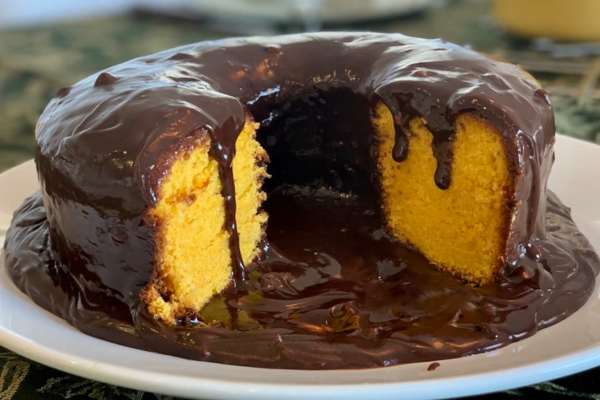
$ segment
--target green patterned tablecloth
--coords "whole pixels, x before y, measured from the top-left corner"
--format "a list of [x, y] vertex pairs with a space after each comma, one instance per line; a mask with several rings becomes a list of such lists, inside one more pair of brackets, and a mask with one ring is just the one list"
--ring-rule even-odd
[[[71, 84], [99, 70], [134, 57], [188, 43], [224, 36], [220, 34], [207, 32], [199, 25], [179, 23], [158, 19], [123, 17], [24, 30], [0, 31], [0, 172], [33, 157], [35, 123], [40, 113], [59, 87]], [[471, 44], [474, 49], [497, 53], [513, 61], [520, 61], [526, 68], [529, 64], [533, 72], [550, 91], [555, 105], [558, 130], [565, 134], [600, 143], [600, 100], [596, 86], [598, 78], [593, 72], [594, 63], [600, 64], [593, 58], [582, 58], [563, 60], [560, 66], [539, 67], [539, 58], [547, 60], [547, 56], [532, 55], [527, 44], [507, 38], [494, 24], [488, 13], [489, 5], [485, 0], [463, 0], [442, 8], [437, 8], [421, 17], [372, 25], [362, 29], [397, 32], [424, 37], [441, 37], [460, 44]], [[40, 399], [155, 399], [156, 395], [116, 387], [71, 376], [27, 360], [0, 347], [0, 400]], [[578, 398], [583, 399], [600, 399], [600, 368], [560, 380], [527, 388], [482, 397], [490, 400], [511, 397], [554, 399]]]

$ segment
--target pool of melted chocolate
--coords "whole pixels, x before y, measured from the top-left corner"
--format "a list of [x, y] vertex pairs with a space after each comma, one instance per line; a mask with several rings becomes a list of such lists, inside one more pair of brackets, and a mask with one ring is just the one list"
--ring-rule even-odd
[[563, 320], [582, 306], [593, 291], [600, 263], [594, 250], [572, 221], [568, 210], [553, 193], [549, 194], [546, 218], [548, 237], [532, 244], [541, 250], [537, 261], [526, 253], [495, 283], [481, 287], [471, 286], [435, 269], [417, 252], [408, 248], [386, 234], [376, 199], [366, 192], [358, 196], [325, 189], [284, 185], [271, 192], [266, 208], [271, 214], [267, 233], [270, 240], [262, 260], [247, 267], [249, 278], [241, 288], [227, 290], [209, 303], [198, 317], [210, 326], [167, 327], [148, 315], [142, 305], [131, 307], [115, 295], [77, 284], [76, 272], [55, 262], [48, 242], [50, 237], [43, 202], [39, 193], [28, 199], [18, 211], [6, 245], [8, 271], [16, 285], [38, 304], [89, 335], [129, 346], [190, 359], [258, 367], [304, 369], [336, 369], [378, 367], [459, 357], [495, 349], [530, 336], [539, 330]]

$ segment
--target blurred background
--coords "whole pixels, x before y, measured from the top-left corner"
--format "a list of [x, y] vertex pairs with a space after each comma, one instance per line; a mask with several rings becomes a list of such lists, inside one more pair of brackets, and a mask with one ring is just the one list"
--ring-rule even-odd
[[97, 71], [132, 58], [188, 43], [229, 36], [262, 35], [325, 30], [364, 30], [400, 33], [429, 38], [440, 38], [502, 57], [521, 66], [538, 78], [550, 93], [555, 105], [558, 132], [600, 144], [600, 0], [171, 0], [52, 0], [0, 0], [0, 171], [33, 157], [34, 129], [38, 116], [59, 87], [71, 84]]

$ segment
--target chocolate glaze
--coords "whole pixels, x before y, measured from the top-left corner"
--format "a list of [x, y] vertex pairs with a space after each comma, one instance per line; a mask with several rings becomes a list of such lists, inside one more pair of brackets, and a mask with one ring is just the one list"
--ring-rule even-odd
[[367, 196], [347, 196], [326, 190], [283, 188], [271, 194], [266, 206], [270, 214], [268, 233], [270, 243], [265, 260], [249, 266], [249, 279], [243, 283], [244, 290], [230, 290], [213, 299], [199, 315], [210, 327], [167, 327], [149, 316], [142, 305], [133, 308], [116, 294], [107, 295], [101, 287], [82, 283], [77, 270], [55, 261], [42, 196], [38, 193], [28, 200], [17, 213], [5, 247], [8, 272], [17, 286], [41, 306], [63, 318], [85, 333], [121, 344], [191, 359], [260, 367], [319, 369], [372, 367], [459, 357], [497, 348], [530, 336], [539, 330], [563, 320], [585, 303], [594, 288], [599, 258], [571, 220], [569, 211], [550, 193], [546, 221], [548, 232], [547, 239], [535, 239], [535, 245], [542, 252], [539, 262], [523, 254], [519, 267], [508, 272], [496, 283], [479, 288], [464, 284], [432, 267], [424, 257], [400, 244], [387, 235], [375, 201]]
[[435, 371], [439, 366], [440, 368], [440, 363], [436, 362], [432, 363], [431, 363], [427, 369], [427, 371]]
[[[189, 358], [246, 365], [297, 368], [342, 368], [375, 366], [453, 357], [494, 348], [534, 333], [538, 328], [560, 321], [584, 303], [592, 289], [598, 259], [559, 203], [546, 213], [546, 184], [553, 158], [554, 120], [547, 94], [523, 71], [448, 43], [373, 33], [324, 33], [266, 38], [230, 39], [181, 47], [121, 64], [60, 91], [41, 116], [36, 131], [38, 145], [36, 160], [42, 190], [18, 212], [6, 245], [7, 267], [18, 286], [40, 304], [87, 333], [124, 344]], [[353, 190], [355, 177], [368, 169], [370, 130], [359, 139], [352, 160], [334, 151], [333, 184], [322, 185], [349, 193], [366, 192], [352, 201], [329, 196], [318, 220], [310, 216], [311, 198], [297, 194], [274, 196], [284, 204], [303, 198], [298, 207], [313, 224], [318, 242], [301, 234], [303, 221], [286, 235], [270, 234], [265, 259], [246, 267], [241, 260], [235, 218], [235, 190], [231, 165], [235, 152], [235, 143], [248, 113], [263, 126], [262, 131], [285, 131], [294, 101], [322, 101], [325, 93], [334, 101], [324, 111], [352, 96], [358, 114], [365, 115], [380, 101], [391, 110], [396, 126], [395, 160], [402, 163], [411, 144], [405, 128], [412, 117], [422, 117], [433, 134], [433, 153], [439, 164], [434, 178], [441, 189], [451, 186], [452, 144], [457, 116], [465, 112], [478, 114], [499, 128], [515, 180], [502, 281], [478, 290], [432, 270], [424, 259], [385, 236], [372, 192]], [[212, 328], [166, 328], [148, 316], [140, 301], [140, 292], [154, 276], [153, 264], [156, 251], [155, 222], [146, 216], [173, 161], [185, 149], [209, 138], [222, 181], [236, 290], [227, 290], [204, 310], [199, 320], [210, 323], [209, 311], [221, 316]], [[354, 218], [353, 227], [339, 227], [354, 235], [359, 249], [375, 248], [369, 268], [357, 264], [353, 253], [333, 250], [349, 247], [345, 241], [326, 240], [332, 226]], [[563, 225], [546, 241], [546, 218]], [[281, 243], [289, 239], [307, 246], [288, 248]], [[289, 301], [300, 307], [300, 313], [287, 313]], [[270, 217], [269, 233], [277, 229], [277, 218]], [[344, 120], [366, 125], [352, 113]], [[304, 248], [315, 248], [314, 257], [297, 251]], [[270, 201], [272, 214], [276, 215], [279, 202]], [[290, 168], [289, 176], [297, 175], [298, 168]], [[370, 299], [365, 293], [382, 293]], [[384, 278], [374, 276], [381, 269]]]
[[246, 280], [246, 272], [239, 244], [239, 237], [236, 220], [236, 197], [232, 163], [236, 153], [235, 144], [238, 132], [230, 127], [224, 130], [227, 134], [236, 136], [231, 138], [221, 137], [209, 128], [211, 133], [211, 149], [210, 154], [219, 162], [219, 172], [222, 183], [222, 193], [225, 203], [225, 226], [226, 230], [229, 234], [229, 246], [231, 255], [233, 275], [233, 282], [235, 286], [241, 281]]
[[[551, 163], [554, 123], [551, 105], [539, 86], [524, 72], [511, 65], [490, 60], [474, 52], [437, 40], [425, 40], [396, 35], [369, 33], [322, 33], [264, 38], [233, 39], [195, 44], [136, 59], [109, 69], [73, 85], [69, 93], [50, 102], [38, 124], [38, 162], [48, 166], [39, 171], [48, 196], [70, 199], [92, 206], [97, 212], [118, 214], [121, 221], [137, 226], [143, 210], [156, 201], [157, 191], [181, 142], [201, 129], [212, 138], [212, 154], [219, 161], [226, 199], [227, 228], [231, 233], [231, 246], [236, 276], [243, 278], [243, 264], [240, 259], [235, 226], [235, 190], [229, 165], [235, 153], [235, 143], [248, 111], [260, 122], [271, 118], [261, 113], [273, 105], [335, 89], [344, 89], [366, 97], [372, 104], [383, 101], [392, 112], [397, 128], [396, 159], [401, 161], [407, 151], [406, 125], [412, 117], [423, 116], [434, 135], [434, 156], [439, 160], [435, 179], [439, 187], [446, 188], [451, 184], [452, 141], [456, 117], [465, 112], [473, 112], [491, 121], [501, 129], [511, 165], [517, 178], [512, 221], [508, 236], [505, 263], [512, 263], [519, 258], [521, 244], [528, 243], [532, 236], [543, 237], [544, 190]], [[56, 225], [52, 231], [67, 247], [87, 245], [78, 233], [75, 238]], [[136, 228], [135, 236], [141, 239], [131, 246], [149, 251], [146, 228]], [[117, 260], [103, 256], [98, 265], [113, 265]], [[44, 181], [56, 180], [58, 174], [65, 183], [62, 187]], [[113, 288], [120, 292], [130, 292], [129, 285]]]

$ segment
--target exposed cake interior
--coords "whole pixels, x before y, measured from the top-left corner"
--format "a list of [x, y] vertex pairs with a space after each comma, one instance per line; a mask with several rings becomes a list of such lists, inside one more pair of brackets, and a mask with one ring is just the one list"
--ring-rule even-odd
[[[223, 290], [231, 280], [232, 268], [229, 235], [225, 228], [225, 210], [218, 164], [210, 154], [210, 136], [206, 134], [196, 140], [192, 150], [184, 149], [173, 163], [168, 177], [161, 186], [160, 199], [150, 213], [157, 221], [156, 239], [158, 251], [155, 269], [155, 277], [143, 293], [151, 313], [156, 317], [168, 323], [174, 323], [182, 319], [194, 319], [196, 311], [200, 310], [213, 295]], [[236, 143], [237, 154], [233, 163], [236, 191], [237, 214], [236, 219], [242, 258], [246, 264], [250, 264], [259, 251], [258, 245], [262, 237], [267, 216], [259, 207], [266, 197], [261, 188], [261, 183], [266, 176], [266, 166], [263, 159], [265, 153], [255, 139], [256, 124], [248, 120]]]
[[412, 244], [434, 264], [464, 280], [479, 284], [485, 284], [492, 280], [502, 268], [509, 225], [513, 184], [506, 152], [503, 145], [501, 132], [488, 122], [472, 114], [463, 114], [457, 118], [451, 166], [451, 183], [447, 189], [439, 189], [433, 178], [438, 163], [432, 154], [432, 135], [424, 121], [417, 117], [410, 122], [409, 149], [407, 159], [398, 163], [392, 157], [395, 135], [392, 116], [384, 104], [376, 106], [374, 122], [380, 143], [378, 166], [381, 176], [381, 196], [390, 231], [400, 240]]
[[[236, 218], [243, 261], [248, 266], [259, 254], [267, 216], [260, 208], [268, 192], [284, 185], [307, 186], [380, 199], [382, 212], [391, 234], [421, 251], [432, 263], [466, 281], [481, 284], [491, 281], [501, 268], [508, 229], [513, 184], [501, 134], [496, 127], [474, 115], [464, 114], [457, 119], [451, 167], [451, 183], [447, 189], [440, 189], [434, 179], [437, 162], [433, 155], [432, 138], [425, 121], [417, 117], [409, 122], [407, 159], [396, 162], [391, 154], [396, 139], [392, 115], [382, 103], [372, 106], [365, 97], [343, 89], [300, 98], [282, 104], [266, 101], [250, 108], [261, 127], [248, 119], [237, 141], [233, 169], [237, 202]], [[157, 238], [158, 252], [154, 279], [144, 292], [151, 314], [168, 323], [195, 318], [198, 310], [231, 282], [232, 262], [228, 232], [225, 228], [225, 207], [218, 164], [210, 155], [210, 137], [205, 135], [196, 141], [191, 150], [180, 151], [160, 189], [159, 200], [150, 213], [158, 222]], [[262, 184], [267, 175], [266, 159], [270, 159], [267, 171], [272, 177]]]

